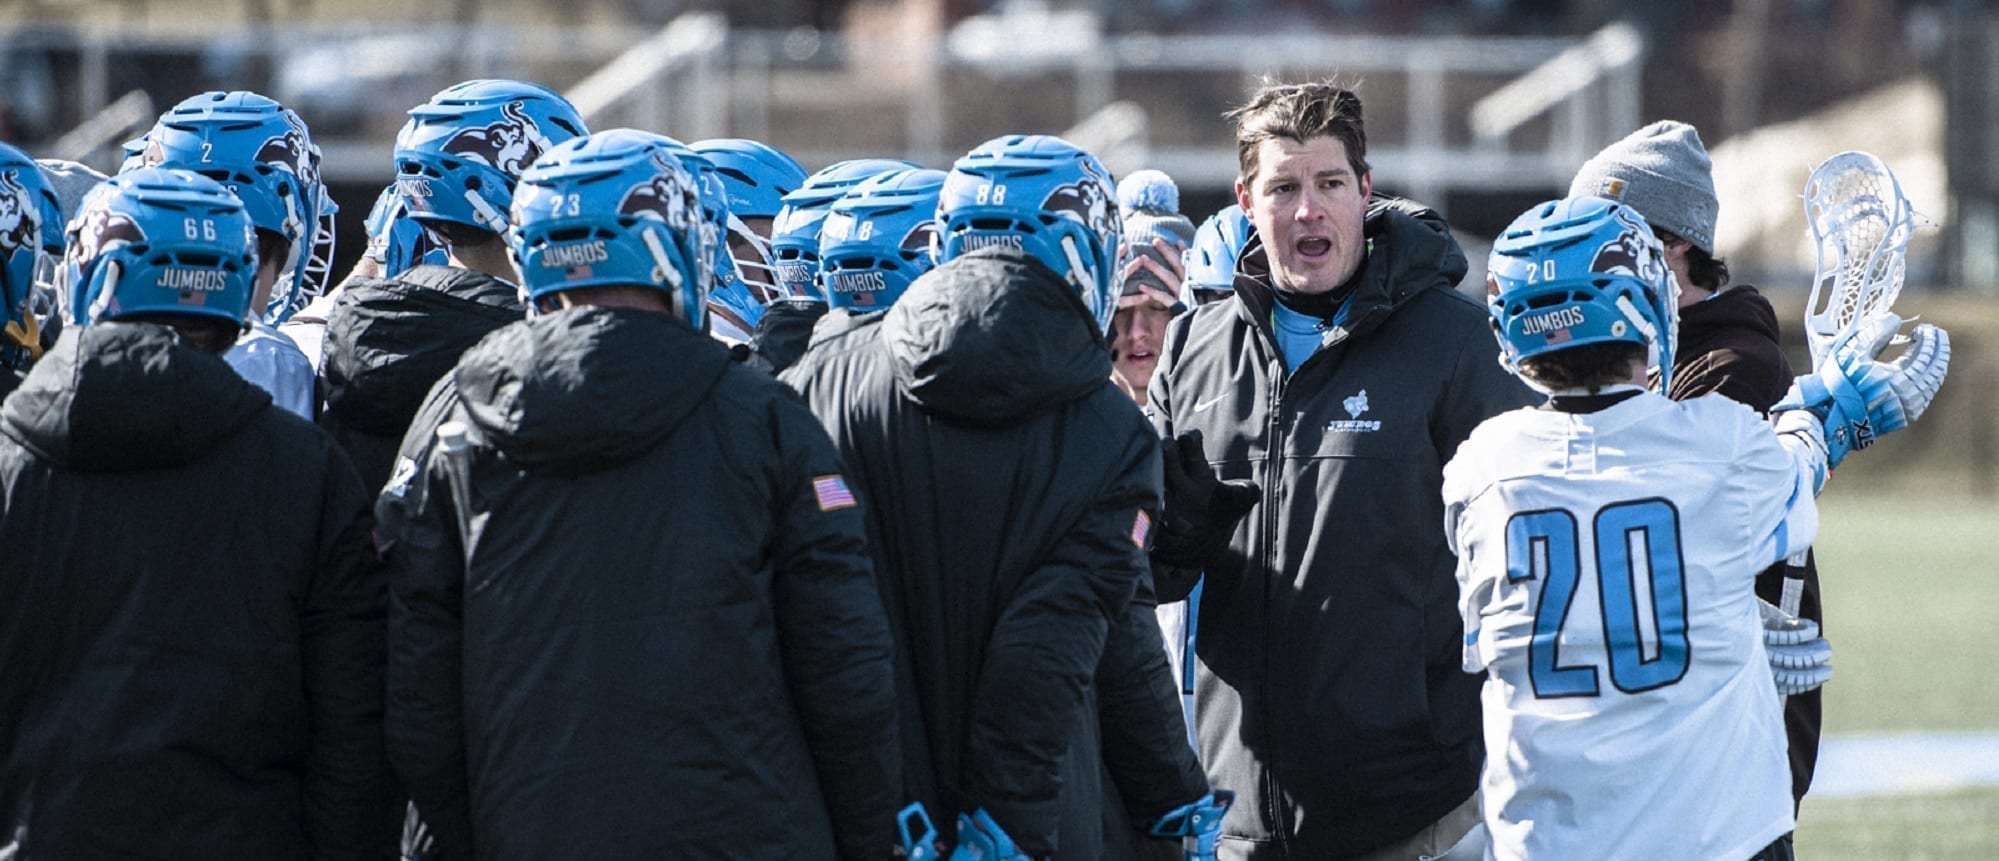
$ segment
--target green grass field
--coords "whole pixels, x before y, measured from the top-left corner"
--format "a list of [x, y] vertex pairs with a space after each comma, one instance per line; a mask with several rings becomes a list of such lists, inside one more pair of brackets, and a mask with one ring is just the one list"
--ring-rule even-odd
[[[1871, 496], [1837, 476], [1822, 498], [1822, 532], [1817, 544], [1827, 610], [1826, 631], [1835, 648], [1836, 675], [1826, 694], [1826, 732], [1999, 730], [1999, 686], [1990, 681], [1994, 640], [1990, 620], [1999, 603], [1999, 500], [1979, 500], [1953, 494], [1925, 496], [1902, 491], [1886, 496]], [[1829, 859], [1999, 859], [1999, 786], [1944, 794], [1840, 799], [1805, 798], [1798, 834], [1799, 857], [1813, 861]]]

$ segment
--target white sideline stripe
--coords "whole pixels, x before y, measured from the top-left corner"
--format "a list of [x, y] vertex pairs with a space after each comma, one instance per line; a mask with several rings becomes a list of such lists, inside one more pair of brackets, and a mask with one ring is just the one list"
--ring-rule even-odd
[[1806, 799], [1817, 798], [1849, 798], [1890, 795], [1937, 794], [1972, 787], [1999, 785], [1999, 732], [1915, 732], [1911, 733], [1864, 733], [1828, 735], [1822, 739], [1816, 772]]

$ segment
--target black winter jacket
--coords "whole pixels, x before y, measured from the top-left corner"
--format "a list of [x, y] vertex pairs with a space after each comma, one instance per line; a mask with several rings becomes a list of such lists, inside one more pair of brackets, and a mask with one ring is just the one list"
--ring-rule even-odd
[[[997, 247], [970, 254], [928, 272], [883, 315], [827, 317], [801, 361], [782, 376], [801, 390], [842, 450], [868, 514], [869, 536], [898, 638], [907, 781], [952, 839], [955, 815], [985, 808], [1027, 853], [1097, 861], [1106, 853], [1097, 693], [1093, 686], [1112, 626], [1136, 617], [1133, 597], [1146, 573], [1145, 542], [1161, 501], [1159, 447], [1136, 407], [1111, 384], [1103, 338], [1079, 297], [1040, 262]], [[1183, 738], [1168, 730], [1166, 750], [1132, 756], [1145, 738], [1116, 740], [1113, 759], [1156, 763], [1135, 781], [1187, 803], [1205, 791]], [[1156, 624], [1136, 629], [1151, 650], [1114, 655], [1116, 668], [1155, 666], [1160, 724], [1172, 728], [1179, 720]], [[1154, 686], [1139, 677], [1116, 679], [1135, 698]]]
[[429, 389], [454, 366], [462, 353], [492, 331], [525, 317], [517, 287], [480, 272], [445, 266], [425, 265], [410, 269], [395, 279], [355, 278], [346, 281], [327, 316], [324, 353], [318, 384], [323, 407], [319, 422], [348, 450], [367, 489], [378, 492], [387, 481], [398, 445]]
[[0, 410], [0, 642], [0, 740], [4, 740], [4, 777], [0, 777], [0, 855], [24, 859], [153, 858], [362, 858], [391, 852], [399, 813], [382, 746], [385, 581], [368, 539], [367, 498], [346, 457], [325, 433], [280, 408], [216, 356], [198, 351], [165, 326], [105, 323], [67, 331]]
[[837, 453], [796, 395], [766, 375], [730, 362], [724, 346], [662, 313], [586, 307], [533, 318], [502, 328], [467, 353], [434, 394], [444, 415], [472, 429], [465, 545], [451, 487], [451, 461], [433, 451], [407, 484], [392, 482], [379, 505], [404, 510], [392, 561], [388, 736], [391, 754], [417, 806], [451, 857], [508, 858], [831, 859], [885, 857], [894, 843], [898, 755], [888, 628], [864, 547], [861, 512], [842, 491]]
[[1218, 476], [1257, 480], [1265, 496], [1239, 527], [1229, 555], [1246, 568], [1209, 571], [1200, 611], [1196, 708], [1202, 757], [1213, 783], [1239, 793], [1225, 824], [1231, 857], [1317, 859], [1351, 857], [1413, 835], [1473, 795], [1482, 757], [1478, 678], [1461, 672], [1455, 562], [1442, 532], [1441, 471], [1463, 439], [1486, 417], [1539, 400], [1501, 367], [1484, 308], [1453, 289], [1467, 267], [1441, 216], [1403, 200], [1374, 201], [1364, 227], [1373, 248], [1352, 281], [1346, 324], [1326, 328], [1320, 348], [1289, 377], [1270, 325], [1273, 299], [1261, 240], [1245, 249], [1233, 298], [1201, 307], [1170, 324], [1150, 394], [1154, 420], [1165, 436], [1199, 428]]

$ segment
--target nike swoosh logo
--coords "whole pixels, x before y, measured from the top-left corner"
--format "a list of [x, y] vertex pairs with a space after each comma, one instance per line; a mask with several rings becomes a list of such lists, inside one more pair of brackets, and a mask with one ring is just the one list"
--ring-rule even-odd
[[1197, 413], [1203, 412], [1211, 408], [1224, 399], [1226, 395], [1215, 397], [1205, 401], [1199, 402], [1193, 407], [1192, 412]]

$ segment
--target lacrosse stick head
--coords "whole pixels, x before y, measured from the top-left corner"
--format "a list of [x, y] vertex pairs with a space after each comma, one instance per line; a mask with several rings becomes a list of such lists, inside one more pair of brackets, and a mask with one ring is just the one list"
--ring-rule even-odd
[[1913, 231], [1913, 214], [1896, 178], [1882, 161], [1869, 153], [1849, 151], [1837, 154], [1818, 166], [1808, 178], [1804, 195], [1806, 212], [1816, 249], [1815, 275], [1805, 314], [1806, 333], [1814, 367], [1823, 362], [1831, 344], [1863, 318], [1890, 309], [1904, 283], [1906, 247]]

